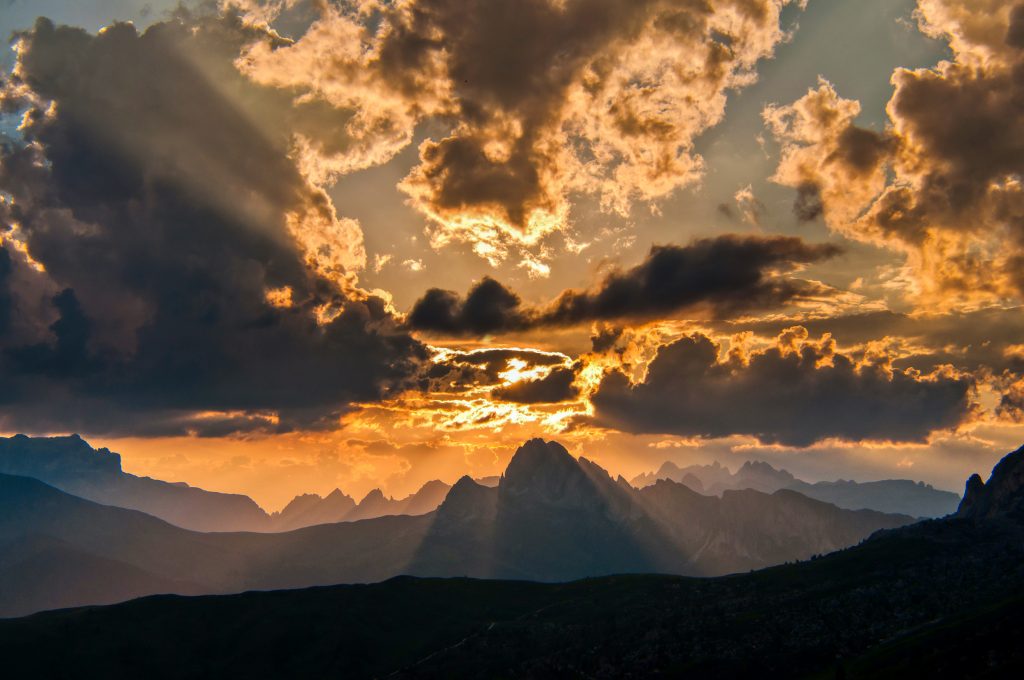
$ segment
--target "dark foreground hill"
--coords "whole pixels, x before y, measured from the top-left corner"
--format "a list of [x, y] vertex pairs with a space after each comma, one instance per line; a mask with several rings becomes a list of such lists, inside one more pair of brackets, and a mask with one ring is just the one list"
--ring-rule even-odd
[[706, 579], [659, 576], [617, 576], [558, 584], [402, 577], [378, 584], [206, 597], [156, 596], [113, 606], [52, 612], [0, 622], [0, 653], [13, 677], [187, 678], [192, 677], [417, 677], [644, 678], [660, 675], [671, 677], [980, 678], [1020, 677], [1024, 665], [1024, 509], [1024, 447], [1003, 459], [987, 485], [975, 479], [958, 516], [881, 532], [858, 546], [816, 559], [742, 575]]

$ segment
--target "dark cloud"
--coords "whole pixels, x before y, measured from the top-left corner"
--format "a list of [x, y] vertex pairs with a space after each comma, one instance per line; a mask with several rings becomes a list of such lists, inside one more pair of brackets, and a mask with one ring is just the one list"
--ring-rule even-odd
[[[130, 25], [116, 24], [95, 35], [40, 20], [22, 39], [18, 67], [3, 95], [5, 106], [26, 109], [23, 143], [7, 147], [0, 158], [0, 189], [14, 199], [0, 206], [4, 223], [20, 225], [14, 234], [44, 271], [35, 271], [21, 254], [4, 247], [0, 268], [0, 316], [14, 317], [0, 327], [0, 370], [6, 399], [0, 429], [77, 430], [96, 433], [219, 434], [255, 429], [283, 430], [330, 425], [355, 401], [374, 400], [405, 384], [427, 356], [424, 347], [396, 328], [381, 299], [353, 292], [316, 263], [288, 219], [312, 220], [311, 231], [334, 217], [329, 198], [305, 180], [288, 154], [292, 132], [324, 123], [327, 112], [293, 107], [288, 93], [256, 86], [237, 73], [233, 61], [255, 34], [232, 17], [182, 16], [139, 33]], [[47, 304], [36, 305], [27, 293], [4, 288], [12, 267], [39, 290], [52, 290]], [[288, 287], [294, 304], [280, 308], [267, 301], [267, 291]], [[317, 321], [327, 311], [334, 319]]]
[[1011, 12], [1006, 37], [1006, 45], [1020, 49], [1024, 49], [1024, 5], [1019, 4], [1014, 6]]
[[598, 329], [597, 334], [591, 337], [592, 350], [597, 353], [602, 353], [612, 349], [622, 336], [624, 329], [620, 327], [605, 327]]
[[817, 184], [810, 182], [804, 182], [797, 187], [797, 193], [793, 205], [793, 211], [795, 215], [800, 222], [810, 222], [819, 218], [822, 214], [824, 209], [820, 189]]
[[955, 427], [972, 416], [972, 379], [940, 376], [925, 379], [912, 372], [891, 370], [883, 363], [858, 366], [848, 357], [835, 352], [832, 342], [802, 342], [807, 332], [793, 328], [780, 337], [777, 346], [745, 356], [734, 353], [720, 361], [720, 347], [700, 333], [661, 347], [643, 382], [633, 386], [619, 370], [607, 375], [592, 398], [597, 424], [635, 433], [655, 433], [705, 437], [752, 435], [762, 442], [804, 447], [828, 438], [856, 441], [924, 442], [931, 432]]
[[579, 389], [573, 385], [577, 372], [572, 368], [561, 367], [555, 369], [545, 377], [537, 380], [517, 382], [507, 387], [498, 388], [491, 393], [494, 397], [507, 401], [526, 404], [543, 403], [555, 403], [575, 399], [579, 394]]
[[830, 163], [838, 163], [860, 175], [870, 175], [881, 163], [885, 162], [896, 146], [896, 140], [891, 137], [850, 124], [838, 136], [835, 149], [826, 161]]
[[518, 348], [514, 349], [499, 348], [459, 352], [451, 352], [441, 360], [436, 359], [425, 369], [420, 377], [419, 387], [425, 391], [460, 391], [473, 387], [497, 385], [503, 381], [500, 374], [512, 368], [514, 361], [528, 369], [539, 367], [556, 367], [565, 364], [569, 359], [563, 355]]
[[[987, 370], [997, 373], [1008, 371], [1024, 373], [1024, 353], [1016, 353], [1012, 350], [1024, 343], [1024, 308], [992, 308], [968, 312], [925, 315], [911, 315], [888, 310], [817, 319], [800, 320], [800, 324], [814, 337], [829, 333], [851, 346], [887, 340], [906, 343], [908, 356], [894, 357], [894, 365], [901, 368], [914, 368], [929, 373], [942, 365], [951, 365], [959, 370], [977, 373]], [[750, 331], [762, 336], [774, 337], [793, 324], [791, 320], [739, 324], [726, 322], [715, 324], [715, 328], [725, 333]]]
[[12, 313], [12, 295], [10, 289], [9, 281], [13, 267], [11, 257], [5, 246], [0, 242], [0, 337], [4, 336], [10, 326]]
[[529, 323], [523, 315], [520, 298], [510, 290], [490, 277], [484, 277], [482, 281], [474, 286], [463, 300], [457, 293], [434, 288], [427, 291], [425, 295], [415, 303], [407, 318], [407, 323], [412, 329], [456, 335], [484, 335], [496, 332], [518, 330], [528, 327]]
[[488, 277], [472, 288], [463, 300], [455, 292], [433, 289], [414, 304], [406, 323], [415, 330], [456, 335], [482, 335], [548, 326], [568, 326], [597, 321], [632, 318], [641, 319], [683, 311], [703, 311], [704, 315], [722, 318], [745, 310], [774, 308], [796, 299], [828, 294], [828, 289], [809, 282], [781, 275], [799, 266], [832, 258], [841, 252], [838, 247], [829, 244], [813, 245], [792, 237], [727, 236], [697, 240], [686, 246], [654, 246], [641, 264], [627, 270], [616, 270], [606, 275], [596, 287], [588, 291], [566, 290], [543, 309], [523, 306], [518, 296], [498, 282]]

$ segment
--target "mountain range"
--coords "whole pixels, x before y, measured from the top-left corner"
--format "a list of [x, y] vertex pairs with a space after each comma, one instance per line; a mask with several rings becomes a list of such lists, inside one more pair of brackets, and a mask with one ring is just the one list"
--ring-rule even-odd
[[120, 455], [105, 448], [94, 449], [77, 434], [64, 437], [36, 438], [17, 435], [0, 439], [0, 473], [35, 478], [73, 495], [102, 504], [141, 511], [182, 528], [205, 532], [253, 531], [268, 532], [286, 531], [312, 525], [373, 518], [387, 515], [424, 514], [437, 508], [450, 487], [438, 480], [429, 482], [413, 495], [398, 499], [386, 497], [379, 489], [374, 489], [358, 503], [338, 489], [322, 498], [314, 493], [297, 496], [279, 512], [267, 513], [248, 496], [207, 491], [180, 482], [174, 483], [133, 475], [122, 470]]
[[[237, 675], [254, 678], [343, 676], [355, 678], [585, 677], [878, 678], [1010, 678], [1024, 671], [1024, 547], [1024, 451], [1023, 447], [1001, 460], [987, 482], [972, 476], [958, 511], [951, 516], [878, 532], [856, 546], [813, 559], [739, 575], [711, 578], [643, 575], [606, 577], [558, 584], [400, 577], [381, 583], [197, 598], [158, 595], [108, 607], [73, 609], [0, 622], [0, 651], [14, 676], [79, 676], [171, 678]], [[567, 507], [582, 497], [578, 478], [564, 459], [555, 463], [566, 475], [533, 477], [528, 469], [515, 470], [518, 480], [538, 482], [506, 489], [509, 498], [549, 499], [558, 488], [568, 491]], [[480, 507], [483, 486], [459, 483], [465, 510]]]
[[961, 499], [956, 493], [937, 489], [924, 483], [907, 480], [886, 480], [867, 482], [847, 480], [825, 481], [810, 483], [797, 478], [791, 473], [761, 461], [747, 461], [734, 473], [717, 461], [710, 464], [681, 467], [667, 460], [656, 472], [638, 475], [630, 482], [637, 487], [649, 486], [662, 478], [679, 482], [700, 493], [719, 496], [726, 490], [753, 489], [769, 493], [784, 489], [794, 490], [805, 496], [850, 509], [873, 509], [883, 512], [904, 514], [924, 518], [941, 517], [956, 511]]
[[102, 505], [70, 494], [32, 478], [0, 474], [0, 583], [18, 583], [0, 591], [0, 616], [14, 616], [50, 608], [113, 602], [150, 593], [219, 593], [378, 581], [401, 574], [560, 581], [618, 573], [726, 574], [802, 559], [856, 544], [878, 530], [913, 523], [911, 516], [841, 509], [785, 489], [769, 495], [755, 490], [727, 491], [720, 497], [700, 495], [682, 484], [665, 480], [637, 490], [620, 477], [616, 480], [590, 460], [573, 458], [560, 444], [538, 440], [529, 441], [517, 450], [496, 487], [487, 487], [465, 476], [452, 488], [436, 511], [420, 515], [401, 515], [312, 526], [281, 533], [228, 532], [204, 533], [186, 530], [138, 511]]

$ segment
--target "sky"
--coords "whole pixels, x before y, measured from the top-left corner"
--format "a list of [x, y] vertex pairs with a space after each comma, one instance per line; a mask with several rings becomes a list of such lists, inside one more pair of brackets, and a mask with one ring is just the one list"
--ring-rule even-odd
[[12, 46], [0, 64], [0, 433], [76, 433], [121, 453], [128, 472], [250, 495], [270, 510], [305, 492], [409, 494], [428, 480], [499, 474], [519, 443], [545, 436], [627, 478], [663, 463], [770, 461], [808, 480], [910, 478], [954, 490], [1024, 441], [1024, 187], [1024, 6], [1005, 0], [221, 0], [217, 2], [0, 0], [0, 27]]

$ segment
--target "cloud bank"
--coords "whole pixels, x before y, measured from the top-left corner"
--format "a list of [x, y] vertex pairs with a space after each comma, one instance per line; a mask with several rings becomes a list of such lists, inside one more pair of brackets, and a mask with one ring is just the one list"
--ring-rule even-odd
[[0, 154], [0, 349], [0, 430], [76, 430], [108, 434], [208, 434], [330, 426], [355, 402], [378, 399], [405, 384], [428, 354], [423, 346], [398, 329], [383, 300], [359, 292], [353, 278], [365, 259], [358, 225], [338, 218], [330, 201], [290, 155], [290, 130], [320, 126], [338, 115], [332, 108], [298, 106], [277, 90], [256, 85], [238, 73], [233, 62], [244, 46], [265, 35], [232, 17], [182, 15], [138, 33], [130, 24], [115, 24], [95, 35], [42, 20], [20, 37], [17, 66], [0, 94], [5, 111], [23, 111], [22, 140], [5, 144]]
[[766, 443], [805, 447], [828, 438], [852, 441], [924, 442], [933, 431], [951, 429], [967, 421], [975, 410], [972, 401], [973, 379], [946, 370], [925, 376], [916, 371], [894, 369], [883, 357], [859, 363], [836, 351], [834, 340], [826, 335], [819, 341], [808, 340], [806, 329], [797, 326], [781, 333], [772, 347], [751, 353], [735, 347], [722, 358], [722, 348], [706, 335], [695, 334], [661, 347], [642, 381], [634, 384], [618, 369], [607, 374], [591, 398], [595, 410], [594, 423], [632, 433], [651, 433], [712, 438], [746, 434]]
[[522, 304], [519, 296], [492, 278], [485, 278], [462, 297], [451, 291], [431, 289], [414, 304], [407, 318], [408, 327], [421, 331], [453, 335], [483, 335], [544, 327], [577, 325], [597, 321], [650, 318], [680, 312], [722, 318], [745, 311], [773, 309], [790, 302], [830, 296], [831, 288], [785, 275], [800, 266], [833, 258], [842, 251], [830, 244], [810, 244], [794, 237], [726, 236], [696, 240], [685, 246], [654, 246], [642, 263], [630, 269], [612, 271], [590, 290], [566, 290], [545, 307], [534, 308]]
[[[253, 43], [238, 64], [253, 81], [293, 92], [297, 101], [323, 102], [350, 114], [344, 130], [354, 142], [348, 149], [329, 148], [315, 142], [303, 144], [305, 163], [326, 177], [384, 161], [413, 140], [417, 124], [430, 119], [449, 131], [429, 136], [419, 147], [419, 162], [400, 184], [413, 206], [429, 219], [433, 246], [463, 241], [494, 264], [516, 253], [538, 257], [542, 239], [568, 226], [570, 194], [593, 195], [603, 210], [626, 215], [635, 202], [652, 203], [699, 179], [704, 161], [694, 150], [694, 138], [723, 119], [728, 92], [756, 80], [755, 65], [787, 37], [779, 25], [782, 9], [798, 0], [405, 0], [387, 3], [366, 0], [338, 6], [324, 3], [319, 17], [299, 39], [286, 45], [269, 38]], [[275, 6], [236, 1], [256, 24], [274, 15]]]
[[919, 0], [917, 17], [923, 33], [949, 42], [954, 58], [927, 69], [897, 69], [891, 76], [895, 91], [887, 107], [889, 126], [880, 132], [855, 125], [859, 104], [842, 98], [827, 81], [791, 105], [766, 109], [765, 122], [783, 145], [783, 155], [774, 180], [798, 189], [797, 215], [810, 220], [821, 214], [829, 226], [853, 238], [904, 251], [915, 284], [907, 293], [934, 309], [966, 308], [1019, 297], [1024, 291], [1024, 260], [1020, 254], [1024, 241], [1024, 70], [1024, 5], [995, 0]]

